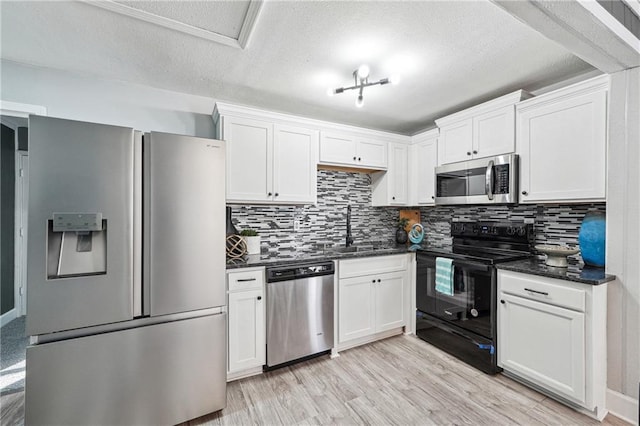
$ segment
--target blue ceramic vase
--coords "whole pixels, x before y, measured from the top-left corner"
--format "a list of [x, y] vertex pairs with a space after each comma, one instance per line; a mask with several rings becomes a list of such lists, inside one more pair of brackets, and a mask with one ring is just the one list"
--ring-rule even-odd
[[602, 267], [605, 265], [606, 227], [606, 223], [605, 214], [598, 212], [590, 212], [585, 215], [579, 233], [578, 240], [583, 260], [587, 265]]

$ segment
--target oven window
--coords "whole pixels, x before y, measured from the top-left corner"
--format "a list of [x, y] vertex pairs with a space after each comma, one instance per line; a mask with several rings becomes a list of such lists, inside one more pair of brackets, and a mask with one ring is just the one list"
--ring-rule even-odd
[[454, 274], [454, 293], [452, 297], [435, 291], [435, 258], [420, 257], [418, 262], [416, 286], [416, 305], [418, 310], [437, 317], [463, 328], [489, 338], [493, 338], [491, 316], [494, 279], [494, 268], [480, 269], [471, 265], [466, 266], [461, 262], [454, 262], [455, 267]]
[[485, 186], [485, 178], [486, 168], [475, 168], [473, 169], [437, 174], [437, 197], [444, 197], [469, 196], [478, 195], [483, 195], [486, 193]]

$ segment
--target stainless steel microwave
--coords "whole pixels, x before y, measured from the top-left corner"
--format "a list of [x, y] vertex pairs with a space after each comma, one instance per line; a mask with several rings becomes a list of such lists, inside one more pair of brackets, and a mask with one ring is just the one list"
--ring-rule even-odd
[[465, 161], [441, 166], [435, 169], [435, 204], [445, 205], [468, 204], [514, 204], [518, 202], [518, 196], [519, 156], [514, 154]]

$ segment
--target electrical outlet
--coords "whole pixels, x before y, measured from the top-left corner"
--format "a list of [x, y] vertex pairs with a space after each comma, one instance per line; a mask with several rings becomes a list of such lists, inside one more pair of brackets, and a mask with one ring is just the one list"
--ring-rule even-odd
[[299, 231], [300, 229], [300, 222], [299, 220], [295, 220], [294, 223], [294, 231]]

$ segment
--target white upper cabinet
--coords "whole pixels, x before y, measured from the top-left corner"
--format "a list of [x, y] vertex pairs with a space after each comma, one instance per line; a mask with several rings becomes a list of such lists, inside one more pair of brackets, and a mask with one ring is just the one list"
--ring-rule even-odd
[[356, 139], [348, 135], [332, 133], [323, 131], [321, 134], [319, 159], [320, 163], [325, 163], [346, 164], [344, 163], [354, 164], [357, 162], [356, 149]]
[[318, 153], [318, 131], [297, 127], [277, 125], [274, 126], [273, 182], [274, 200], [278, 201], [283, 200], [287, 202], [308, 203], [316, 203], [317, 194], [317, 175], [316, 168]]
[[372, 200], [372, 206], [379, 206], [408, 205], [408, 157], [409, 145], [401, 143], [390, 143], [388, 147], [389, 157], [388, 167], [387, 171], [376, 172], [371, 174]]
[[378, 168], [387, 168], [387, 143], [388, 142], [364, 138], [358, 138], [356, 141], [356, 151], [359, 167]]
[[343, 133], [327, 131], [321, 131], [320, 140], [320, 148], [319, 161], [321, 164], [332, 165], [354, 168], [379, 169], [387, 169], [387, 142], [363, 137], [358, 137], [347, 133]]
[[219, 138], [227, 141], [226, 176], [226, 202], [231, 203], [284, 204], [312, 204], [316, 202], [317, 182], [318, 131], [298, 126], [281, 124], [266, 117], [257, 119], [233, 109], [230, 114], [220, 110], [217, 122]]
[[410, 148], [409, 165], [409, 205], [433, 205], [435, 197], [435, 169], [438, 165], [438, 129], [433, 129], [413, 137], [413, 144]]
[[438, 151], [440, 165], [473, 159], [510, 153], [515, 152], [515, 104], [521, 100], [531, 96], [526, 92], [520, 90], [474, 107], [437, 120], [436, 123], [440, 130], [440, 134]]
[[467, 119], [452, 124], [440, 127], [440, 137], [441, 145], [439, 150], [441, 153], [441, 163], [444, 164], [467, 160], [472, 158], [473, 123], [471, 119]]
[[516, 109], [517, 125], [517, 152], [520, 156], [520, 203], [572, 201], [596, 201], [605, 200], [606, 192], [607, 114], [608, 76], [602, 76], [542, 95], [519, 104]]
[[473, 134], [472, 155], [475, 157], [481, 157], [494, 156], [514, 152], [515, 148], [515, 109], [513, 105], [479, 115], [473, 118]]
[[273, 124], [265, 121], [229, 116], [223, 118], [223, 128], [221, 138], [227, 141], [226, 174], [226, 194], [227, 202], [257, 202], [261, 203], [273, 201]]

